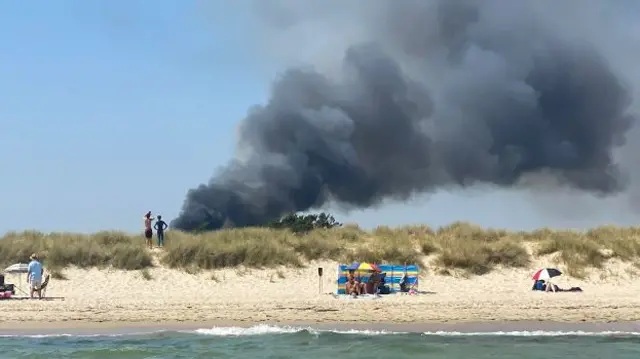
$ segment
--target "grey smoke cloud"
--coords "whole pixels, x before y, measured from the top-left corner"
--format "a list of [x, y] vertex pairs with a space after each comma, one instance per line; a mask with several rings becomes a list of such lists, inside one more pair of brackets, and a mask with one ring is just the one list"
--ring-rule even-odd
[[[521, 184], [523, 178], [543, 173], [554, 177], [554, 184], [600, 195], [613, 195], [628, 188], [627, 178], [613, 156], [613, 150], [625, 144], [625, 135], [634, 124], [631, 93], [606, 56], [614, 53], [606, 48], [606, 21], [585, 22], [598, 15], [584, 9], [584, 2], [508, 1], [499, 0], [385, 1], [372, 2], [300, 1], [256, 2], [265, 30], [266, 41], [288, 61], [316, 65], [312, 67], [294, 66], [284, 71], [274, 83], [268, 103], [252, 108], [240, 125], [239, 148], [243, 154], [232, 160], [207, 183], [189, 191], [181, 212], [171, 225], [184, 230], [197, 229], [206, 221], [208, 228], [257, 225], [276, 218], [284, 213], [316, 208], [330, 202], [356, 208], [375, 206], [385, 200], [405, 200], [420, 193], [488, 184], [507, 188]], [[306, 34], [316, 30], [320, 46], [306, 46], [298, 34]], [[322, 54], [315, 62], [309, 57]]]

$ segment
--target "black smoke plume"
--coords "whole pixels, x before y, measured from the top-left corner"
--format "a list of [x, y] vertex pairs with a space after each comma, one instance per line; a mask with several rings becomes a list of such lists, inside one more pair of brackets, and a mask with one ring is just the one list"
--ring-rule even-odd
[[487, 184], [510, 188], [528, 174], [547, 173], [560, 180], [563, 185], [598, 194], [613, 194], [625, 189], [624, 177], [613, 159], [612, 150], [621, 145], [635, 118], [629, 111], [631, 96], [595, 46], [586, 41], [570, 40], [543, 28], [532, 13], [530, 21], [512, 21], [509, 28], [494, 26], [492, 7], [482, 6], [483, 2], [445, 0], [433, 2], [388, 2], [378, 14], [384, 18], [372, 39], [348, 46], [339, 77], [299, 68], [288, 69], [274, 84], [268, 104], [253, 108], [241, 124], [239, 154], [207, 184], [189, 191], [181, 213], [172, 226], [184, 230], [259, 225], [287, 213], [317, 208], [331, 201], [360, 209], [373, 206], [386, 199], [405, 200], [416, 194], [442, 189]]

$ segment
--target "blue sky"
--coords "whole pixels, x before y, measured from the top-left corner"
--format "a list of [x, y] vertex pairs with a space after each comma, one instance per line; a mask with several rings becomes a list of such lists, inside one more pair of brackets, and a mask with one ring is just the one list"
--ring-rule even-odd
[[[252, 50], [252, 24], [241, 2], [212, 1], [204, 8], [195, 1], [155, 1], [153, 6], [143, 6], [143, 0], [82, 1], [61, 0], [57, 1], [3, 1], [0, 13], [0, 165], [0, 234], [10, 230], [36, 229], [44, 231], [69, 231], [86, 232], [104, 229], [140, 230], [142, 214], [148, 210], [163, 214], [169, 220], [177, 215], [187, 190], [208, 180], [218, 166], [222, 165], [233, 155], [236, 126], [251, 105], [265, 101], [275, 70]], [[437, 194], [428, 201], [420, 199], [411, 204], [392, 204], [380, 209], [337, 214], [340, 220], [358, 222], [367, 227], [379, 224], [428, 223], [436, 226], [458, 220], [469, 220], [483, 225], [530, 228], [542, 225], [582, 224], [584, 218], [550, 220], [517, 194], [480, 192], [473, 194]], [[611, 213], [595, 216], [602, 221], [609, 221], [620, 217]]]

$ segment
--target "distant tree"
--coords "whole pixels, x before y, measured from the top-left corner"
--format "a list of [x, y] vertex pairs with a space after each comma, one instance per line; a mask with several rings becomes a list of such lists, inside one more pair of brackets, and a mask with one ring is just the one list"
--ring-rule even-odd
[[315, 228], [329, 228], [338, 227], [342, 225], [341, 223], [337, 222], [333, 216], [329, 214], [322, 212], [317, 217], [314, 223]]
[[278, 220], [268, 223], [265, 227], [280, 229], [288, 229], [295, 233], [305, 233], [317, 228], [332, 228], [341, 226], [342, 224], [336, 221], [332, 215], [323, 212], [319, 214], [313, 214], [301, 215], [293, 213], [284, 216]]
[[215, 225], [216, 222], [214, 218], [211, 214], [206, 211], [202, 211], [202, 217], [204, 217], [204, 219], [200, 224], [192, 226], [195, 228], [191, 231], [197, 234], [212, 231], [217, 229]]

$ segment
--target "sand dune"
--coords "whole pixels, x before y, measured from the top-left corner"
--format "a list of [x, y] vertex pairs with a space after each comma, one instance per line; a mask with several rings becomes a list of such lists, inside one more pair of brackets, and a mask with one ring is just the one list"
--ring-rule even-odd
[[[412, 296], [390, 295], [378, 300], [338, 300], [328, 294], [336, 290], [337, 262], [313, 262], [303, 269], [286, 268], [258, 270], [241, 268], [191, 274], [182, 271], [158, 267], [146, 271], [151, 278], [144, 278], [143, 272], [129, 271], [69, 268], [63, 272], [68, 280], [52, 280], [47, 295], [65, 297], [65, 301], [2, 301], [2, 326], [6, 328], [19, 322], [23, 325], [37, 325], [42, 322], [73, 323], [85, 322], [100, 323], [134, 322], [147, 323], [188, 322], [245, 322], [388, 323], [541, 320], [568, 322], [591, 322], [640, 320], [640, 286], [630, 265], [615, 262], [605, 269], [593, 272], [589, 278], [581, 281], [564, 278], [555, 281], [562, 287], [581, 286], [584, 293], [540, 293], [530, 291], [532, 270], [498, 270], [485, 275], [470, 278], [434, 275], [428, 268], [420, 277], [420, 289], [431, 293]], [[324, 268], [323, 286], [325, 293], [320, 294], [317, 273], [318, 266]]]

